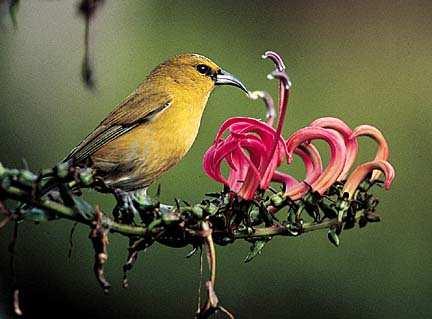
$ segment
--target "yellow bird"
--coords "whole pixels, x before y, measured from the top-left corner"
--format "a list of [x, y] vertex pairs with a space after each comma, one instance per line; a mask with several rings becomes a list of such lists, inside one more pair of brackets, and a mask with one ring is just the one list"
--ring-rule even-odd
[[230, 85], [238, 87], [247, 93], [247, 90], [240, 80], [222, 69], [210, 59], [197, 54], [180, 54], [169, 59], [155, 68], [138, 88], [114, 109], [64, 160], [76, 166], [84, 165], [94, 169], [97, 177], [103, 181], [104, 185], [102, 191], [115, 193], [130, 202], [131, 194], [145, 194], [146, 188], [166, 171], [178, 163], [187, 153], [197, 136], [203, 112], [210, 94], [217, 85]]

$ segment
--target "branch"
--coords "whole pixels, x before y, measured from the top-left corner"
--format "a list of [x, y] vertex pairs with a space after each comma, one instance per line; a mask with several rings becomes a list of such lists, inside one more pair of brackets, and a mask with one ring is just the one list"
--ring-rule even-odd
[[379, 202], [369, 191], [381, 182], [370, 182], [368, 177], [363, 181], [349, 200], [343, 192], [343, 183], [336, 182], [325, 195], [310, 192], [300, 200], [293, 201], [281, 192], [258, 192], [254, 200], [246, 201], [227, 190], [217, 193], [207, 194], [201, 202], [193, 205], [177, 201], [175, 206], [167, 206], [152, 198], [133, 196], [132, 201], [133, 207], [123, 206], [119, 201], [111, 216], [105, 214], [96, 206], [91, 205], [82, 198], [81, 188], [90, 188], [98, 190], [102, 187], [101, 181], [94, 179], [92, 170], [87, 168], [72, 167], [61, 164], [51, 170], [44, 170], [36, 174], [27, 169], [5, 169], [0, 163], [0, 213], [5, 216], [0, 225], [4, 226], [10, 221], [28, 220], [39, 223], [60, 219], [64, 219], [89, 226], [91, 238], [95, 252], [94, 272], [99, 283], [105, 292], [111, 287], [105, 276], [103, 267], [108, 258], [107, 247], [109, 233], [117, 233], [129, 238], [130, 243], [124, 270], [124, 286], [127, 286], [127, 272], [132, 269], [140, 251], [144, 250], [156, 241], [164, 245], [176, 248], [191, 245], [196, 248], [206, 245], [209, 264], [210, 278], [206, 283], [208, 300], [197, 314], [197, 318], [206, 318], [218, 310], [233, 319], [233, 316], [219, 304], [219, 300], [214, 290], [216, 275], [216, 253], [213, 245], [226, 245], [242, 239], [252, 243], [251, 249], [244, 262], [249, 262], [262, 252], [263, 247], [275, 236], [298, 236], [306, 232], [327, 229], [329, 241], [338, 247], [342, 229], [351, 229], [357, 224], [362, 228], [369, 222], [380, 221], [374, 210]]

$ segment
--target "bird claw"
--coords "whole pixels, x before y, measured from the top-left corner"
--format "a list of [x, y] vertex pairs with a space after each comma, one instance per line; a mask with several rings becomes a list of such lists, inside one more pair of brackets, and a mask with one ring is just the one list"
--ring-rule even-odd
[[116, 222], [128, 224], [132, 224], [134, 220], [134, 217], [140, 215], [134, 204], [133, 198], [131, 194], [118, 189], [114, 190], [114, 196], [116, 197], [117, 203], [113, 211], [113, 215]]

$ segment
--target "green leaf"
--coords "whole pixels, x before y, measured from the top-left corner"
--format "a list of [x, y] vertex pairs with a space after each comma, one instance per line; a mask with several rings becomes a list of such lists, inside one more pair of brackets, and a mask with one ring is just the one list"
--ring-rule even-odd
[[138, 206], [138, 207], [143, 209], [144, 210], [148, 209], [152, 209], [157, 206], [157, 203], [152, 200], [148, 195], [138, 193], [133, 195], [133, 200]]
[[148, 228], [147, 226], [149, 232], [152, 232], [155, 228], [155, 227], [159, 226], [162, 222], [162, 220], [160, 219], [156, 219], [152, 221], [148, 226]]
[[340, 240], [338, 235], [337, 234], [335, 229], [329, 229], [328, 233], [328, 237], [329, 241], [336, 247], [339, 247], [340, 243]]
[[373, 212], [367, 212], [365, 215], [366, 220], [369, 222], [380, 222], [381, 220], [379, 215]]
[[6, 175], [6, 177], [5, 175], [1, 182], [1, 188], [3, 189], [7, 189], [11, 186], [11, 182], [10, 177]]
[[59, 163], [55, 168], [56, 175], [60, 178], [66, 178], [69, 173], [69, 164], [67, 163]]
[[250, 251], [244, 260], [245, 263], [247, 263], [254, 259], [256, 256], [261, 254], [264, 247], [267, 242], [271, 240], [271, 236], [267, 238], [254, 241], [250, 249]]
[[0, 178], [4, 176], [6, 172], [6, 170], [4, 166], [3, 167], [2, 163], [0, 163]]
[[31, 172], [26, 170], [22, 170], [24, 171], [21, 171], [18, 177], [19, 182], [27, 186], [32, 186], [33, 182], [34, 182], [37, 180], [37, 176]]
[[93, 182], [93, 171], [90, 169], [86, 169], [82, 171], [81, 171], [79, 175], [81, 182], [86, 186], [88, 186], [92, 184]]
[[210, 197], [215, 198], [219, 198], [221, 197], [221, 193], [215, 192], [210, 192], [208, 193], [207, 193], [204, 195]]
[[250, 222], [254, 225], [255, 225], [260, 223], [262, 219], [261, 218], [261, 214], [259, 209], [258, 208], [254, 208], [250, 210], [249, 214]]
[[175, 223], [179, 223], [180, 221], [180, 216], [175, 212], [167, 212], [169, 213], [165, 213], [161, 214], [161, 216], [162, 220], [165, 225], [170, 225]]
[[202, 219], [203, 215], [203, 210], [201, 206], [199, 205], [194, 205], [192, 208], [192, 212], [196, 218], [197, 217], [198, 219]]
[[215, 204], [211, 203], [208, 203], [210, 204], [206, 207], [206, 211], [211, 215], [215, 215], [218, 211], [219, 210], [217, 206]]
[[276, 207], [279, 207], [283, 205], [285, 200], [280, 194], [275, 194], [271, 196], [270, 200], [272, 204]]
[[76, 213], [81, 216], [86, 220], [90, 220], [94, 218], [94, 212], [95, 214], [93, 207], [87, 202], [81, 198], [77, 196], [72, 196], [72, 198], [74, 202], [75, 208], [74, 206], [75, 213]]
[[36, 222], [44, 222], [55, 219], [54, 215], [39, 208], [32, 208], [25, 210], [21, 210], [21, 214], [22, 213], [25, 220], [28, 220]]

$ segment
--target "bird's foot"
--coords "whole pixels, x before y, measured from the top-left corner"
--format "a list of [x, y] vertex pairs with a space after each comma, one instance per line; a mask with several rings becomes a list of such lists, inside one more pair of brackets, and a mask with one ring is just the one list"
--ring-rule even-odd
[[114, 192], [114, 196], [116, 197], [117, 203], [113, 211], [113, 215], [116, 222], [127, 224], [134, 224], [134, 217], [140, 215], [134, 204], [133, 198], [133, 194], [121, 190], [117, 188]]

